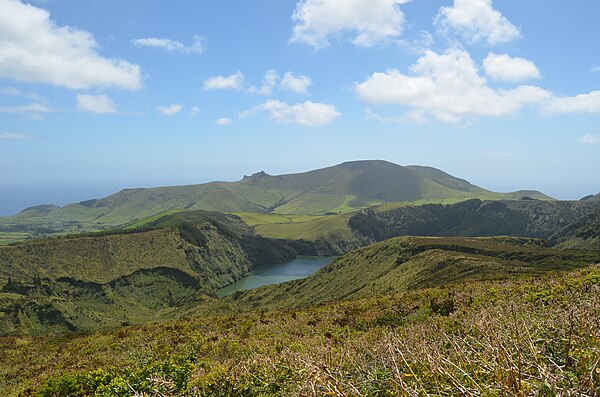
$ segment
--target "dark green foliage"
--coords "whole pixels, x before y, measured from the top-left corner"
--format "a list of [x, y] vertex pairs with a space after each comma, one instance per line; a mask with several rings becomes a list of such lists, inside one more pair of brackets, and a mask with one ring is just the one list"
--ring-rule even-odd
[[[371, 241], [380, 241], [391, 237], [407, 235], [427, 236], [515, 236], [547, 238], [560, 229], [568, 225], [578, 225], [578, 222], [589, 222], [590, 216], [598, 220], [598, 216], [590, 215], [599, 208], [596, 203], [529, 201], [485, 201], [474, 199], [450, 205], [428, 204], [417, 207], [407, 206], [385, 211], [362, 210], [350, 218], [349, 225], [352, 230]], [[591, 234], [598, 230], [591, 228]]]
[[0, 280], [7, 280], [1, 291], [9, 295], [4, 299], [0, 298], [0, 310], [5, 313], [0, 318], [0, 334], [40, 334], [48, 332], [81, 331], [176, 318], [203, 302], [207, 295], [214, 296], [216, 290], [246, 275], [254, 265], [283, 262], [295, 257], [298, 249], [308, 249], [301, 244], [269, 239], [258, 236], [236, 216], [200, 211], [190, 211], [166, 216], [139, 229], [119, 231], [115, 230], [91, 234], [50, 239], [0, 248]]
[[366, 237], [372, 239], [372, 241], [381, 241], [390, 237], [390, 232], [385, 222], [377, 216], [373, 210], [368, 209], [359, 212], [350, 218], [349, 225], [353, 230]]
[[33, 395], [37, 397], [84, 397], [92, 395], [107, 397], [122, 397], [139, 396], [142, 392], [154, 395], [170, 395], [182, 393], [187, 387], [191, 373], [194, 367], [192, 363], [185, 358], [178, 357], [167, 360], [154, 362], [132, 369], [121, 371], [112, 368], [107, 371], [100, 370], [72, 375], [66, 375], [53, 377], [48, 380], [44, 387]]

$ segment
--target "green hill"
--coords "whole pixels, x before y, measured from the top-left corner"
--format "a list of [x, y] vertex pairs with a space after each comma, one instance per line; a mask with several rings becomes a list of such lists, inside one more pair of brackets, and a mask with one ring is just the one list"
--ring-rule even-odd
[[147, 189], [127, 189], [101, 199], [70, 204], [62, 208], [46, 205], [29, 208], [14, 216], [0, 218], [0, 233], [22, 233], [14, 238], [23, 238], [23, 233], [32, 236], [81, 231], [100, 230], [138, 221], [166, 211], [178, 209], [215, 211], [290, 214], [308, 214], [345, 213], [379, 204], [392, 202], [427, 203], [451, 203], [473, 198], [496, 200], [503, 199], [519, 199], [525, 194], [533, 198], [547, 200], [552, 199], [538, 192], [495, 193], [476, 186], [431, 167], [409, 166], [405, 167], [384, 161], [353, 161], [322, 169], [302, 173], [272, 176], [260, 171], [237, 182], [215, 182], [199, 185], [151, 188]]
[[600, 210], [596, 211], [596, 212], [584, 217], [560, 230], [550, 237], [550, 241], [559, 246], [559, 247], [568, 248], [589, 249], [600, 250]]
[[20, 334], [87, 330], [168, 319], [182, 315], [186, 310], [199, 304], [218, 289], [246, 275], [254, 265], [266, 263], [279, 263], [293, 258], [297, 252], [283, 242], [254, 236], [250, 228], [234, 216], [196, 211], [169, 215], [141, 229], [78, 236], [49, 238], [0, 248], [0, 334]]
[[536, 276], [552, 271], [567, 270], [600, 262], [600, 253], [583, 251], [564, 251], [546, 247], [542, 240], [523, 238], [497, 237], [483, 238], [423, 237], [397, 237], [356, 250], [337, 259], [313, 275], [304, 279], [248, 291], [239, 291], [230, 298], [243, 308], [288, 308], [300, 307], [345, 299], [353, 299], [437, 286], [459, 281], [499, 279], [521, 276]]
[[547, 239], [562, 229], [578, 222], [594, 219], [593, 214], [600, 209], [600, 201], [546, 201], [538, 200], [484, 201], [477, 199], [472, 199], [453, 204], [435, 204], [413, 205], [395, 203], [382, 205], [352, 213], [326, 216], [285, 216], [270, 214], [239, 214], [244, 221], [253, 227], [257, 234], [271, 238], [302, 239], [314, 242], [322, 254], [341, 254], [358, 247], [397, 236], [460, 236], [464, 237], [489, 236], [510, 236], [531, 237]]
[[[305, 283], [307, 294], [299, 295], [299, 303], [307, 303], [312, 293], [327, 294], [315, 300], [347, 299], [291, 310], [270, 310], [264, 305], [268, 287], [259, 294], [237, 296], [241, 304], [259, 303], [255, 310], [234, 314], [192, 314], [174, 321], [71, 336], [49, 335], [42, 337], [0, 337], [0, 394], [7, 396], [129, 396], [150, 395], [179, 397], [188, 396], [288, 396], [292, 395], [381, 396], [412, 395], [596, 395], [600, 381], [598, 368], [600, 329], [597, 325], [599, 301], [600, 269], [595, 265], [567, 273], [542, 274], [548, 270], [581, 267], [588, 258], [580, 253], [568, 258], [562, 253], [539, 246], [539, 241], [507, 239], [397, 239], [368, 247], [339, 260]], [[296, 281], [277, 290], [287, 305], [298, 291]], [[330, 294], [314, 280], [329, 278], [334, 288]], [[406, 292], [382, 293], [390, 281]], [[359, 287], [364, 283], [375, 288], [371, 294]], [[430, 264], [423, 254], [439, 258]], [[408, 282], [419, 279], [421, 288]]]

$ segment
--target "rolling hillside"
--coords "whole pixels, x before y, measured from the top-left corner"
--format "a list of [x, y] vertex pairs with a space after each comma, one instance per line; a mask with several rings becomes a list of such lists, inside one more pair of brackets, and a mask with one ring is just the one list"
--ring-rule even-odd
[[600, 250], [600, 210], [599, 210], [565, 227], [550, 237], [550, 241], [562, 248], [566, 248], [589, 249]]
[[[318, 247], [323, 247], [322, 254], [345, 253], [354, 248], [398, 236], [460, 236], [465, 237], [488, 236], [515, 236], [548, 239], [554, 244], [559, 241], [553, 235], [563, 228], [597, 219], [597, 213], [600, 209], [600, 202], [591, 200], [577, 201], [548, 201], [536, 200], [486, 201], [471, 199], [460, 203], [444, 205], [436, 204], [413, 205], [392, 203], [382, 205], [352, 213], [326, 216], [285, 216], [270, 214], [239, 214], [244, 221], [253, 227], [257, 234], [271, 238], [302, 239], [313, 242]], [[587, 248], [596, 248], [592, 244]]]
[[0, 233], [15, 233], [15, 238], [48, 234], [106, 229], [140, 220], [167, 211], [178, 209], [215, 211], [290, 214], [309, 214], [344, 213], [388, 202], [431, 203], [451, 203], [473, 198], [497, 200], [502, 199], [520, 199], [524, 196], [546, 200], [550, 198], [538, 192], [524, 191], [509, 193], [495, 193], [476, 186], [431, 167], [409, 166], [405, 167], [384, 161], [355, 161], [303, 173], [273, 176], [260, 171], [237, 182], [215, 182], [199, 185], [124, 190], [102, 199], [70, 204], [62, 208], [51, 205], [42, 205], [26, 209], [14, 216], [0, 218]]
[[497, 237], [481, 238], [432, 237], [397, 237], [356, 250], [339, 258], [308, 278], [248, 291], [239, 291], [230, 298], [241, 308], [246, 310], [265, 307], [285, 309], [309, 306], [334, 301], [353, 299], [438, 286], [459, 281], [501, 279], [525, 276], [538, 276], [549, 272], [568, 270], [600, 262], [600, 252], [576, 251], [565, 251], [546, 247], [542, 240], [523, 238]]
[[[135, 396], [139, 395], [188, 396], [306, 396], [487, 395], [596, 396], [600, 379], [598, 370], [600, 330], [598, 326], [600, 267], [591, 266], [569, 272], [545, 273], [549, 270], [581, 266], [593, 257], [573, 256], [571, 265], [562, 253], [539, 246], [539, 241], [500, 239], [397, 239], [363, 249], [337, 261], [305, 283], [306, 291], [296, 303], [305, 304], [310, 298], [323, 303], [325, 290], [318, 280], [332, 281], [334, 301], [292, 310], [269, 310], [265, 297], [280, 294], [288, 306], [300, 282], [290, 283], [277, 290], [269, 288], [238, 296], [238, 304], [247, 310], [237, 314], [192, 313], [177, 320], [71, 336], [49, 335], [42, 337], [0, 338], [0, 394], [7, 396]], [[390, 282], [403, 292], [382, 292]], [[371, 293], [359, 288], [363, 283], [374, 288]], [[437, 260], [428, 265], [426, 254]]]
[[216, 290], [246, 275], [254, 265], [265, 263], [278, 263], [295, 257], [296, 251], [282, 242], [254, 236], [249, 228], [236, 217], [198, 211], [170, 215], [141, 229], [81, 236], [51, 238], [0, 248], [0, 334], [32, 334], [49, 332], [80, 331], [160, 320], [180, 316], [188, 309], [199, 304]]

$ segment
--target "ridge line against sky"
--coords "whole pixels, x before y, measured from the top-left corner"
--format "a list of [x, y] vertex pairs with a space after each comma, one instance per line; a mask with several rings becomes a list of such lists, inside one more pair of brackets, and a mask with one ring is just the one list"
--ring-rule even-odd
[[105, 195], [120, 187], [204, 182], [215, 179], [235, 180], [239, 176], [262, 168], [274, 173], [313, 169], [355, 159], [386, 159], [396, 163], [431, 165], [492, 190], [538, 189], [555, 197], [572, 199], [600, 191], [600, 98], [600, 60], [594, 38], [600, 33], [596, 18], [600, 5], [590, 0], [567, 6], [535, 0], [526, 3], [488, 0], [343, 0], [265, 1], [255, 5], [237, 1], [154, 4], [143, 2], [48, 0], [38, 1], [0, 0], [0, 187], [8, 198], [0, 199], [0, 213], [59, 196], [65, 186], [73, 193], [57, 201]]

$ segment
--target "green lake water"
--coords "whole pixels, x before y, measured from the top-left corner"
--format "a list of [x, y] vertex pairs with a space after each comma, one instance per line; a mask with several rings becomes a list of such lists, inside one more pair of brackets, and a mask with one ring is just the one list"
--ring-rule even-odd
[[300, 256], [295, 259], [282, 264], [261, 265], [254, 268], [247, 277], [241, 279], [217, 291], [217, 297], [223, 297], [229, 295], [239, 290], [247, 290], [267, 285], [283, 283], [284, 282], [307, 277], [314, 273], [337, 257], [326, 257]]

